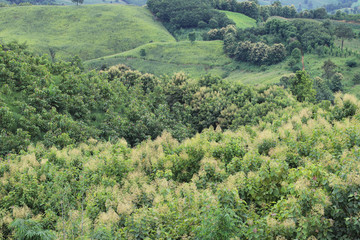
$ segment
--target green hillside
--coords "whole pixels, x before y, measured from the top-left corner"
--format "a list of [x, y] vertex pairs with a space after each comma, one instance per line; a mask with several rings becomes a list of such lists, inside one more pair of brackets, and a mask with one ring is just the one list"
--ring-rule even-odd
[[7, 41], [16, 40], [20, 42], [26, 42], [30, 49], [36, 52], [49, 54], [49, 49], [53, 49], [56, 53], [56, 58], [67, 58], [72, 55], [79, 55], [82, 59], [86, 60], [121, 52], [132, 49], [149, 42], [174, 41], [174, 39], [160, 23], [154, 20], [152, 15], [147, 9], [135, 6], [115, 5], [87, 5], [85, 6], [40, 6], [0, 8], [0, 41]]
[[124, 0], [124, 2], [126, 2], [128, 4], [140, 6], [142, 6], [146, 4], [147, 0]]
[[[317, 0], [313, 1], [309, 0], [308, 1], [302, 0], [299, 1], [295, 0], [281, 0], [282, 5], [293, 5], [296, 7], [298, 7], [300, 3], [302, 7], [302, 9], [310, 9], [312, 3], [312, 8], [317, 8], [327, 4], [336, 4], [340, 1], [336, 0]], [[262, 4], [266, 4], [267, 5], [272, 3], [274, 1], [267, 0], [263, 0], [259, 2]], [[308, 4], [305, 4], [305, 2], [308, 2]]]
[[[220, 76], [226, 73], [228, 67], [235, 63], [223, 52], [223, 46], [222, 41], [202, 41], [191, 43], [188, 41], [182, 41], [180, 42], [154, 43], [147, 44], [132, 50], [118, 54], [92, 60], [85, 62], [85, 65], [89, 68], [99, 68], [104, 65], [109, 66], [120, 64], [124, 64], [143, 72], [148, 72], [156, 75], [169, 74], [176, 72], [182, 71], [194, 77], [198, 77], [209, 73]], [[145, 56], [141, 56], [141, 49], [145, 50]]]
[[[142, 6], [146, 4], [146, 0], [85, 0], [83, 4], [85, 5], [92, 4], [126, 4], [133, 5]], [[61, 5], [76, 5], [70, 0], [57, 0], [56, 3]], [[0, 0], [0, 2], [2, 1], [4, 0]]]
[[[100, 4], [127, 4], [127, 3], [121, 0], [116, 1], [110, 0], [85, 0], [83, 4], [83, 5]], [[70, 0], [57, 0], [56, 3], [60, 5], [77, 5], [74, 3]]]
[[229, 19], [233, 20], [238, 28], [244, 28], [255, 27], [256, 25], [256, 20], [249, 17], [243, 14], [234, 12], [226, 11], [220, 11], [225, 13]]

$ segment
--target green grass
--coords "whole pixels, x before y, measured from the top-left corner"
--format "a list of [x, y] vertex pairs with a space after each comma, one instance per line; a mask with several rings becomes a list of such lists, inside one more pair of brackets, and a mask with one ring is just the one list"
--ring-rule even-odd
[[[88, 61], [85, 62], [85, 66], [89, 69], [98, 69], [104, 66], [108, 67], [118, 64], [124, 64], [140, 71], [154, 74], [158, 76], [166, 74], [171, 75], [176, 72], [184, 72], [192, 77], [197, 78], [204, 75], [209, 74], [222, 77], [233, 82], [241, 82], [247, 84], [266, 84], [279, 82], [281, 76], [291, 73], [284, 63], [267, 67], [267, 70], [263, 71], [257, 66], [248, 63], [240, 62], [236, 62], [223, 53], [223, 45], [222, 41], [197, 41], [192, 44], [188, 41], [182, 41], [173, 43], [150, 43], [132, 50], [118, 54]], [[146, 56], [140, 56], [141, 49], [145, 49]]]
[[[259, 67], [250, 64], [244, 63], [239, 63], [236, 70], [231, 72], [226, 79], [233, 82], [241, 82], [245, 84], [249, 84], [254, 85], [262, 84], [277, 83], [283, 75], [287, 75], [291, 73], [290, 69], [287, 65], [287, 61], [282, 62], [276, 65], [267, 66], [265, 70], [261, 71]], [[344, 81], [343, 81], [345, 92], [353, 94], [360, 98], [360, 85], [354, 86], [352, 81], [353, 77], [356, 73], [360, 73], [360, 59], [357, 58], [358, 66], [354, 68], [350, 68], [346, 65], [346, 61], [352, 59], [357, 59], [353, 55], [346, 58], [342, 57], [330, 57], [328, 56], [324, 57], [320, 57], [316, 55], [310, 54], [306, 54], [304, 62], [305, 62], [305, 69], [309, 74], [313, 78], [317, 77], [321, 77], [323, 73], [322, 66], [324, 62], [330, 58], [338, 67], [338, 71], [342, 73], [344, 77]]]
[[255, 27], [256, 25], [256, 20], [247, 16], [243, 14], [234, 12], [226, 11], [220, 11], [226, 14], [229, 19], [233, 20], [238, 28], [246, 28]]
[[[117, 2], [114, 0], [84, 0], [84, 3], [81, 5], [102, 4], [127, 4], [127, 3], [121, 0], [117, 0], [119, 1]], [[74, 3], [70, 0], [56, 0], [56, 3], [60, 5], [77, 5]]]
[[173, 36], [178, 40], [176, 41], [188, 41], [188, 36], [190, 32], [195, 32], [196, 40], [197, 41], [202, 41], [203, 39], [203, 34], [208, 32], [212, 29], [210, 28], [189, 28], [185, 29], [181, 28], [181, 29], [176, 30], [173, 32]]
[[[360, 53], [360, 39], [358, 38], [356, 39], [354, 39], [350, 41], [349, 40], [345, 40], [344, 43], [344, 49], [346, 48], [357, 52]], [[337, 39], [336, 41], [335, 39], [335, 44], [339, 47], [341, 47], [341, 40]]]
[[122, 5], [88, 5], [84, 6], [33, 6], [0, 8], [0, 41], [8, 42], [15, 39], [21, 43], [26, 42], [31, 50], [43, 54], [49, 54], [49, 48], [55, 49], [57, 59], [62, 58], [66, 59], [70, 56], [75, 55], [79, 55], [82, 59], [87, 60], [117, 53], [129, 50], [150, 42], [167, 42], [175, 40], [167, 30], [163, 27], [161, 23], [154, 20], [152, 14], [146, 9], [141, 7]]
[[[148, 72], [159, 76], [165, 74], [170, 75], [176, 72], [184, 72], [193, 77], [197, 77], [208, 74], [223, 76], [233, 67], [234, 61], [225, 55], [223, 51], [223, 45], [222, 41], [198, 41], [191, 43], [188, 41], [183, 41], [179, 42], [157, 43], [150, 43], [129, 51], [114, 55], [84, 62], [87, 68], [99, 68], [103, 65], [110, 66], [118, 64], [124, 64], [129, 66], [142, 72]], [[141, 49], [145, 50], [147, 56], [140, 56]]]
[[[184, 72], [195, 78], [208, 74], [216, 75], [222, 77], [231, 82], [240, 82], [253, 85], [277, 83], [283, 75], [287, 75], [291, 73], [286, 61], [276, 65], [261, 67], [247, 63], [241, 62], [236, 62], [225, 55], [223, 51], [221, 41], [198, 41], [192, 44], [188, 41], [182, 41], [180, 42], [158, 43], [150, 43], [129, 51], [88, 61], [85, 62], [85, 66], [89, 69], [99, 69], [103, 66], [109, 67], [118, 64], [124, 64], [140, 71], [154, 74], [158, 76], [163, 75], [171, 75], [176, 72]], [[345, 78], [344, 84], [347, 92], [356, 93], [352, 86], [351, 80], [354, 74], [360, 71], [360, 67], [350, 69], [345, 65], [345, 61], [353, 57], [344, 58], [338, 57], [331, 57], [331, 58], [339, 67]], [[313, 78], [322, 75], [321, 65], [330, 57], [319, 57], [308, 53], [305, 57], [305, 65], [306, 69]], [[140, 56], [141, 49], [145, 50], [146, 56]]]
[[255, 85], [264, 84], [278, 83], [283, 75], [287, 75], [292, 72], [286, 67], [284, 63], [276, 64], [278, 65], [268, 66], [266, 70], [262, 71], [261, 72], [260, 67], [245, 63], [241, 63], [237, 70], [230, 73], [226, 80], [233, 82], [241, 82], [245, 84]]
[[[94, 4], [127, 4], [139, 6], [142, 6], [146, 4], [147, 0], [84, 0], [84, 1], [83, 5]], [[56, 0], [56, 3], [62, 5], [77, 5], [70, 0]], [[0, 0], [0, 2], [3, 1], [5, 0]]]
[[[310, 8], [308, 4], [305, 4], [305, 0], [281, 0], [282, 5], [294, 5], [297, 9], [300, 3], [302, 7], [302, 9], [306, 9]], [[338, 2], [338, 0], [319, 0], [313, 1], [315, 0], [309, 0], [308, 3], [312, 2], [314, 8], [322, 7], [323, 5], [330, 4], [337, 4]], [[261, 0], [260, 3], [266, 5], [268, 5], [275, 1], [271, 0]]]
[[[342, 57], [336, 57], [330, 56], [324, 57], [320, 57], [316, 55], [309, 54], [305, 56], [305, 65], [306, 69], [310, 75], [314, 78], [316, 76], [321, 76], [323, 73], [322, 66], [324, 62], [329, 59], [335, 63], [338, 67], [338, 71], [342, 73], [344, 77], [344, 81], [343, 81], [345, 93], [346, 92], [353, 94], [360, 98], [360, 85], [354, 86], [352, 80], [355, 73], [360, 73], [360, 60], [353, 56], [350, 56], [346, 58]], [[352, 59], [356, 59], [359, 66], [352, 68], [347, 67], [345, 62]]]
[[128, 4], [140, 6], [142, 6], [146, 4], [147, 2], [147, 0], [123, 0]]

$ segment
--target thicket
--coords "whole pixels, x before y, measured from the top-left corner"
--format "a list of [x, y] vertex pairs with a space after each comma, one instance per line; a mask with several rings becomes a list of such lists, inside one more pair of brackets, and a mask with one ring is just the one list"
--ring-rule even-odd
[[0, 129], [0, 155], [19, 152], [32, 142], [42, 142], [46, 147], [55, 146], [60, 147], [85, 141], [90, 138], [114, 141], [124, 138], [132, 147], [147, 139], [154, 139], [167, 129], [177, 140], [182, 140], [206, 128], [219, 125], [224, 129], [235, 129], [239, 126], [256, 124], [269, 113], [275, 110], [279, 111], [294, 104], [294, 100], [288, 97], [288, 93], [281, 88], [267, 87], [256, 88], [239, 84], [230, 84], [216, 77], [207, 76], [197, 81], [193, 81], [183, 74], [177, 74], [171, 77], [157, 78], [149, 74], [143, 74], [121, 65], [99, 72], [83, 72], [80, 58], [74, 58], [72, 62], [51, 62], [48, 58], [35, 56], [16, 44], [7, 44], [0, 49]]
[[266, 22], [263, 26], [259, 26], [254, 28], [242, 29], [238, 29], [233, 26], [228, 26], [224, 28], [210, 30], [204, 38], [210, 40], [220, 39], [224, 41], [224, 50], [229, 56], [238, 60], [254, 63], [259, 65], [268, 64], [266, 65], [275, 64], [284, 60], [288, 54], [289, 56], [295, 48], [299, 49], [303, 52], [310, 52], [323, 47], [329, 47], [333, 46], [333, 37], [335, 33], [331, 23], [321, 23], [305, 21], [300, 19], [291, 21], [286, 21], [277, 19], [273, 19]]
[[254, 1], [245, 1], [239, 2], [235, 0], [211, 0], [211, 5], [217, 9], [235, 12], [241, 13], [257, 20], [265, 21], [271, 16], [279, 16], [289, 18], [293, 18], [297, 16], [297, 12], [294, 6], [282, 6], [281, 1], [274, 1], [271, 5], [261, 6]]
[[76, 147], [71, 145], [61, 149], [55, 147], [47, 148], [42, 143], [34, 144], [20, 154], [9, 154], [0, 161], [0, 233], [2, 238], [9, 239], [28, 234], [45, 236], [49, 239], [61, 238], [70, 239], [158, 239], [162, 238], [209, 239], [329, 239], [337, 238], [353, 239], [359, 236], [360, 144], [360, 103], [353, 96], [337, 94], [334, 105], [324, 103], [317, 105], [306, 103], [287, 107], [280, 115], [275, 110], [267, 116], [273, 121], [260, 121], [258, 125], [241, 127], [234, 131], [222, 131], [219, 127], [215, 130], [211, 127], [192, 138], [179, 142], [165, 132], [154, 140], [148, 140], [131, 149], [124, 139], [111, 143], [90, 139]]
[[[337, 94], [333, 102], [323, 101], [316, 105], [314, 83], [305, 72], [299, 71], [287, 86], [292, 94], [278, 86], [253, 87], [230, 83], [208, 75], [195, 82], [182, 74], [160, 78], [138, 72], [121, 65], [99, 72], [83, 73], [80, 58], [74, 58], [72, 62], [53, 62], [44, 57], [34, 56], [19, 44], [6, 44], [0, 48], [0, 150], [0, 238], [9, 239], [143, 239], [147, 238], [228, 239], [306, 239], [310, 237], [321, 239], [345, 237], [351, 239], [359, 235], [359, 214], [360, 158], [360, 102], [352, 96]], [[336, 75], [328, 61], [325, 73]]]
[[228, 19], [225, 13], [222, 13], [212, 8], [207, 0], [150, 0], [146, 3], [150, 11], [167, 26], [170, 31], [182, 28], [197, 28], [195, 27], [204, 28], [208, 27], [213, 28], [219, 28], [224, 27], [230, 24], [235, 24], [232, 20]]

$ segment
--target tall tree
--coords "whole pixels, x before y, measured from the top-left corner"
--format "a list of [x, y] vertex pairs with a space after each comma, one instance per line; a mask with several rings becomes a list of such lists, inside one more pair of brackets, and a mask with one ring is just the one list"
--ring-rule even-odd
[[337, 65], [329, 59], [326, 61], [324, 61], [322, 68], [324, 72], [322, 76], [329, 80], [330, 80], [336, 72]]
[[297, 100], [302, 102], [307, 101], [313, 101], [315, 98], [316, 92], [313, 87], [313, 81], [307, 73], [306, 71], [297, 71], [295, 75], [296, 76], [291, 79], [290, 80], [290, 89], [292, 93], [296, 96]]
[[335, 32], [336, 36], [342, 41], [341, 50], [343, 50], [344, 40], [346, 39], [350, 40], [351, 39], [355, 36], [353, 31], [352, 28], [344, 24], [343, 24], [336, 26]]
[[84, 0], [70, 0], [74, 3], [76, 3], [77, 7], [79, 4], [83, 4]]

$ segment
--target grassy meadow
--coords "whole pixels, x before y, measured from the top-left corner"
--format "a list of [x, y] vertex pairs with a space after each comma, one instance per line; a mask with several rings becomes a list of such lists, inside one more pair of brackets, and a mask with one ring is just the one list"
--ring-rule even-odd
[[[301, 3], [302, 9], [307, 9], [309, 8], [309, 4], [305, 4], [305, 0], [299, 0], [301, 1], [293, 0], [281, 0], [282, 5], [293, 5], [297, 8]], [[318, 0], [314, 1], [308, 1], [309, 3], [312, 2], [313, 8], [318, 8], [324, 6], [322, 5], [331, 4], [337, 4], [338, 2], [338, 0]], [[268, 0], [261, 0], [260, 3], [260, 4], [269, 5], [274, 1]]]
[[[133, 5], [142, 6], [146, 4], [147, 0], [85, 0], [83, 4], [85, 5], [92, 4], [126, 4]], [[76, 5], [70, 0], [57, 0], [56, 3], [62, 5]], [[0, 0], [0, 2], [2, 1], [4, 0]]]
[[[197, 41], [193, 43], [186, 41], [179, 42], [155, 43], [150, 43], [129, 51], [84, 62], [88, 68], [99, 68], [104, 65], [106, 66], [110, 66], [118, 64], [124, 64], [129, 66], [142, 72], [148, 72], [156, 75], [171, 74], [182, 71], [193, 77], [198, 77], [209, 73], [221, 76], [225, 74], [229, 65], [234, 64], [233, 60], [226, 56], [223, 50], [223, 46], [222, 41]], [[141, 50], [145, 51], [145, 55], [141, 56]]]
[[79, 55], [82, 59], [87, 60], [117, 53], [129, 50], [150, 42], [170, 42], [175, 40], [172, 36], [163, 26], [160, 22], [155, 21], [150, 12], [146, 9], [141, 7], [120, 5], [97, 5], [75, 6], [33, 6], [0, 8], [0, 41], [8, 42], [14, 40], [21, 43], [26, 42], [30, 49], [41, 54], [49, 54], [49, 50], [52, 49], [56, 52], [56, 59], [66, 59], [72, 55]]
[[[178, 72], [183, 72], [194, 78], [210, 74], [222, 77], [231, 82], [238, 82], [253, 85], [277, 83], [283, 75], [292, 74], [287, 61], [274, 65], [261, 67], [245, 62], [236, 62], [227, 56], [223, 51], [221, 41], [199, 41], [192, 44], [188, 41], [180, 41], [182, 42], [164, 43], [150, 43], [129, 51], [84, 62], [87, 69], [98, 69], [119, 64], [124, 64], [145, 73], [146, 72], [159, 76], [164, 74], [169, 75]], [[353, 68], [347, 67], [343, 57], [331, 57], [331, 60], [338, 66], [338, 70], [344, 75], [344, 84], [346, 92], [352, 93], [360, 97], [359, 93], [360, 86], [353, 86], [352, 79], [355, 73], [360, 72], [360, 66]], [[314, 78], [317, 76], [321, 77], [323, 73], [322, 66], [324, 61], [328, 60], [328, 56], [322, 57], [312, 54], [305, 54], [305, 70]], [[146, 56], [141, 56], [141, 49], [144, 49]], [[355, 58], [351, 56], [346, 58], [349, 60]]]
[[226, 11], [220, 11], [225, 13], [229, 19], [233, 20], [238, 28], [246, 28], [255, 27], [256, 25], [256, 20], [247, 16], [243, 14], [234, 12]]
[[[116, 0], [118, 1], [112, 0], [85, 0], [83, 4], [83, 5], [100, 4], [127, 4], [127, 3], [121, 0]], [[74, 3], [70, 0], [57, 0], [56, 3], [60, 5], [77, 5]]]
[[128, 3], [126, 4], [141, 6], [145, 5], [147, 2], [147, 0], [124, 0], [124, 2]]
[[322, 66], [324, 62], [329, 59], [333, 62], [338, 66], [337, 70], [344, 75], [344, 79], [343, 83], [345, 92], [355, 95], [360, 98], [360, 85], [354, 85], [352, 81], [353, 77], [356, 73], [360, 73], [360, 65], [356, 66], [358, 67], [351, 68], [346, 65], [346, 61], [357, 58], [353, 56], [350, 56], [346, 58], [342, 57], [336, 57], [332, 56], [322, 57], [316, 55], [310, 54], [305, 56], [305, 67], [308, 73], [313, 77], [317, 76], [321, 77], [323, 73]]

